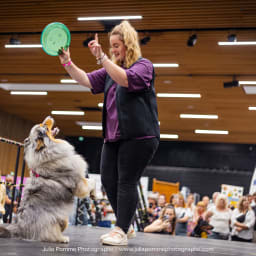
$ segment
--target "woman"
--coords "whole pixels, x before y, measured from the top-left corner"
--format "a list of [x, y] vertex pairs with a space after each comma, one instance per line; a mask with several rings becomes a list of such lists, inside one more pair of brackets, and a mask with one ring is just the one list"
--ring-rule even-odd
[[165, 207], [166, 203], [166, 199], [164, 194], [160, 194], [157, 201], [157, 206], [154, 210], [154, 215], [155, 219], [159, 218], [162, 210]]
[[148, 202], [149, 206], [147, 209], [149, 223], [152, 223], [157, 217], [157, 212], [155, 212], [155, 210], [157, 207], [157, 199], [155, 198], [148, 198]]
[[178, 198], [177, 194], [171, 194], [169, 201], [169, 203], [173, 206], [175, 206], [177, 202], [178, 199], [177, 196]]
[[175, 230], [175, 233], [176, 235], [185, 236], [187, 235], [187, 224], [190, 217], [192, 216], [185, 206], [185, 201], [183, 195], [179, 193], [177, 199], [178, 197], [177, 202], [175, 206], [175, 210], [177, 218]]
[[187, 229], [187, 235], [189, 236], [193, 230], [193, 217], [195, 209], [194, 200], [194, 196], [191, 192], [187, 197], [186, 207], [188, 212], [190, 216], [188, 220]]
[[228, 207], [228, 201], [226, 196], [224, 195], [219, 194], [216, 200], [215, 207], [212, 207], [206, 214], [209, 219], [210, 217], [210, 221], [209, 224], [213, 226], [213, 228], [212, 233], [207, 237], [210, 238], [215, 239], [228, 240], [230, 231], [229, 229], [231, 220], [231, 216], [232, 212], [231, 211]]
[[123, 21], [122, 23], [114, 27], [110, 34], [110, 47], [111, 61], [103, 51], [99, 43], [97, 33], [94, 39], [88, 45], [91, 52], [96, 58], [97, 63], [104, 67], [88, 74], [76, 66], [71, 60], [69, 50], [62, 49], [63, 54], [60, 54], [60, 60], [68, 73], [80, 84], [90, 88], [94, 94], [100, 93], [104, 93], [103, 120], [102, 119], [104, 141], [101, 158], [101, 180], [117, 219], [115, 228], [107, 234], [102, 236], [101, 240], [103, 244], [114, 245], [128, 245], [128, 238], [134, 236], [134, 231], [130, 226], [135, 213], [138, 200], [137, 184], [146, 166], [152, 158], [158, 146], [160, 137], [158, 119], [156, 99], [154, 84], [154, 73], [153, 64], [147, 59], [141, 58], [141, 54], [137, 32], [127, 21]]
[[168, 205], [164, 207], [161, 212], [160, 217], [151, 224], [148, 226], [144, 228], [144, 232], [150, 233], [157, 232], [161, 233], [174, 234], [175, 232], [175, 224], [176, 216], [174, 207], [172, 205]]
[[197, 226], [199, 220], [201, 219], [206, 220], [206, 207], [204, 203], [205, 202], [199, 201], [197, 204], [193, 213], [192, 221], [190, 222], [189, 229], [187, 235], [190, 236], [194, 236], [193, 232], [195, 227]]
[[252, 242], [253, 238], [253, 231], [255, 220], [255, 215], [249, 204], [249, 201], [247, 197], [243, 196], [239, 200], [237, 208], [233, 211], [231, 219], [231, 225], [232, 229], [231, 234], [232, 241], [251, 242]]
[[5, 207], [6, 193], [6, 189], [4, 184], [2, 184], [1, 178], [1, 174], [0, 177], [0, 224], [4, 223], [3, 222], [2, 217], [3, 219], [3, 215], [5, 214]]

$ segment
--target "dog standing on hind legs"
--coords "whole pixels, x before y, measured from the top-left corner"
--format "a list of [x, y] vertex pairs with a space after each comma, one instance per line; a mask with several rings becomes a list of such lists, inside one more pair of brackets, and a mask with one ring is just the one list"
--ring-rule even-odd
[[34, 126], [31, 130], [29, 136], [24, 142], [24, 150], [25, 160], [30, 170], [31, 177], [28, 180], [24, 189], [24, 193], [17, 215], [16, 222], [5, 227], [0, 227], [0, 238], [14, 237], [24, 239], [52, 242], [68, 243], [70, 238], [61, 234], [66, 228], [68, 224], [68, 217], [72, 211], [74, 195], [81, 198], [91, 195], [95, 196], [95, 180], [85, 179], [85, 172], [87, 172], [88, 165], [82, 157], [75, 152], [74, 147], [64, 140], [54, 138], [59, 131], [58, 128], [53, 129], [54, 119], [48, 116], [43, 123]]

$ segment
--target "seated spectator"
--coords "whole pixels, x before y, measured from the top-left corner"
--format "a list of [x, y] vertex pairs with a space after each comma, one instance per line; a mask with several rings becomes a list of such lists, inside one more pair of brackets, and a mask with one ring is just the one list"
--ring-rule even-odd
[[202, 200], [206, 207], [206, 209], [210, 209], [208, 207], [210, 206], [209, 202], [210, 204], [210, 198], [208, 196], [204, 196], [202, 199]]
[[187, 197], [186, 206], [186, 208], [190, 210], [192, 213], [192, 215], [195, 209], [194, 200], [194, 196], [191, 192]]
[[149, 223], [151, 223], [158, 217], [158, 213], [154, 210], [157, 208], [157, 199], [155, 198], [149, 197], [148, 200], [148, 206], [147, 210]]
[[170, 198], [169, 203], [174, 206], [176, 205], [177, 201], [177, 194], [172, 194]]
[[247, 197], [243, 196], [239, 200], [237, 208], [232, 212], [231, 222], [232, 232], [231, 230], [232, 237], [231, 235], [232, 241], [251, 242], [252, 242], [253, 238], [253, 232], [255, 221], [255, 216], [254, 212], [251, 208]]
[[187, 234], [190, 234], [191, 233], [193, 229], [192, 230], [193, 226], [193, 217], [195, 209], [194, 200], [194, 196], [192, 193], [187, 196], [186, 208], [188, 212], [190, 217], [189, 216], [187, 227]]
[[185, 236], [187, 235], [187, 224], [190, 217], [192, 216], [190, 212], [186, 209], [185, 205], [185, 201], [183, 195], [179, 193], [178, 196], [178, 200], [175, 207], [176, 217], [177, 218], [176, 221], [175, 233], [176, 235]]
[[211, 210], [212, 207], [215, 207], [216, 200], [218, 196], [220, 193], [221, 192], [215, 192], [212, 194], [212, 198], [209, 204], [208, 205], [207, 210]]
[[232, 211], [228, 208], [228, 200], [226, 196], [221, 194], [219, 194], [216, 200], [216, 204], [215, 207], [211, 207], [211, 208], [206, 214], [207, 217], [210, 218], [209, 224], [213, 226], [212, 233], [207, 237], [210, 238], [215, 239], [228, 240], [230, 231], [229, 227], [230, 227]]
[[111, 206], [109, 201], [107, 200], [101, 200], [100, 205], [101, 203], [102, 210], [101, 225], [99, 226], [106, 227], [110, 227], [116, 222], [116, 218], [113, 210]]
[[154, 210], [154, 213], [155, 219], [159, 218], [161, 210], [165, 207], [166, 203], [166, 200], [165, 195], [161, 194], [160, 194], [157, 201], [157, 206]]
[[[6, 181], [6, 189], [5, 206], [5, 213], [3, 217], [3, 222], [5, 223], [9, 223], [10, 215], [11, 211], [11, 207], [13, 191], [14, 188], [13, 183], [13, 176], [11, 175], [7, 175], [6, 178], [5, 183]], [[18, 191], [19, 190], [15, 189], [15, 195], [13, 207], [13, 213], [15, 213], [17, 212], [17, 208], [18, 202], [17, 204]]]
[[197, 225], [200, 219], [205, 220], [206, 220], [206, 208], [204, 202], [200, 201], [199, 201], [196, 206], [195, 209], [192, 219], [192, 222], [190, 224], [190, 229], [187, 234], [188, 236], [192, 236], [192, 233], [195, 228]]
[[3, 216], [5, 213], [5, 206], [6, 194], [6, 190], [5, 185], [1, 183], [2, 181], [1, 182], [1, 177], [0, 175], [0, 222], [2, 225], [3, 221]]
[[157, 232], [159, 233], [174, 234], [175, 232], [175, 222], [176, 218], [175, 211], [174, 207], [171, 205], [166, 205], [162, 210], [159, 218], [149, 225], [144, 228], [144, 232], [151, 233]]

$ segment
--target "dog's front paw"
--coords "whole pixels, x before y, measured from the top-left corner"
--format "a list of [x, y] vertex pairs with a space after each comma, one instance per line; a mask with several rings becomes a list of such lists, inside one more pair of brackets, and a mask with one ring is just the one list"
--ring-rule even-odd
[[70, 239], [68, 236], [63, 236], [60, 241], [62, 243], [69, 243]]
[[90, 196], [91, 198], [96, 200], [96, 183], [95, 179], [87, 179], [88, 184], [90, 193]]

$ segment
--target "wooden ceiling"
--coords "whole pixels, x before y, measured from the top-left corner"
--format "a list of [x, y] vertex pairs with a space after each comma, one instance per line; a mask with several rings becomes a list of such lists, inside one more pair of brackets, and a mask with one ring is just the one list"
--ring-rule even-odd
[[[17, 38], [23, 43], [40, 43], [40, 33], [47, 24], [55, 21], [62, 22], [71, 30], [71, 56], [74, 63], [88, 72], [98, 68], [93, 57], [87, 48], [83, 46], [83, 41], [97, 31], [104, 51], [108, 53], [108, 35], [102, 23], [97, 21], [77, 21], [77, 17], [94, 16], [127, 15], [143, 15], [143, 20], [130, 21], [139, 32], [140, 39], [147, 35], [151, 37], [150, 43], [141, 46], [143, 55], [154, 63], [179, 63], [179, 68], [156, 68], [157, 75], [155, 85], [157, 93], [163, 92], [192, 93], [201, 93], [202, 97], [197, 99], [158, 98], [160, 127], [161, 133], [178, 134], [181, 141], [256, 143], [256, 111], [248, 111], [248, 106], [256, 105], [256, 95], [246, 95], [242, 87], [224, 88], [222, 82], [231, 81], [234, 74], [237, 80], [256, 80], [256, 46], [218, 46], [217, 41], [226, 41], [229, 34], [236, 34], [238, 41], [256, 41], [256, 2], [248, 0], [243, 1], [235, 0], [207, 0], [195, 1], [191, 0], [153, 1], [142, 0], [138, 1], [128, 0], [111, 1], [101, 0], [75, 0], [71, 1], [46, 0], [10, 0], [0, 2], [1, 19], [0, 24], [0, 83], [30, 83], [34, 84], [45, 83], [56, 84], [63, 78], [68, 78], [64, 69], [60, 64], [58, 58], [49, 56], [41, 49], [8, 49], [3, 46], [9, 42], [11, 36]], [[0, 89], [0, 107], [2, 111], [13, 114], [25, 119], [38, 123], [53, 110], [77, 110], [81, 107], [97, 107], [98, 103], [103, 101], [103, 95], [93, 95], [89, 92], [49, 92], [47, 96], [20, 96], [10, 95], [9, 91]], [[82, 130], [75, 121], [101, 122], [101, 111], [86, 111], [84, 117], [55, 116], [56, 124], [62, 131], [64, 135], [101, 137], [101, 132]], [[191, 114], [217, 114], [220, 118], [216, 120], [194, 119], [180, 119], [180, 113]], [[229, 130], [229, 135], [201, 135], [193, 133], [195, 129], [222, 130]], [[194, 47], [187, 47], [187, 40], [192, 33], [197, 33], [198, 39]]]

